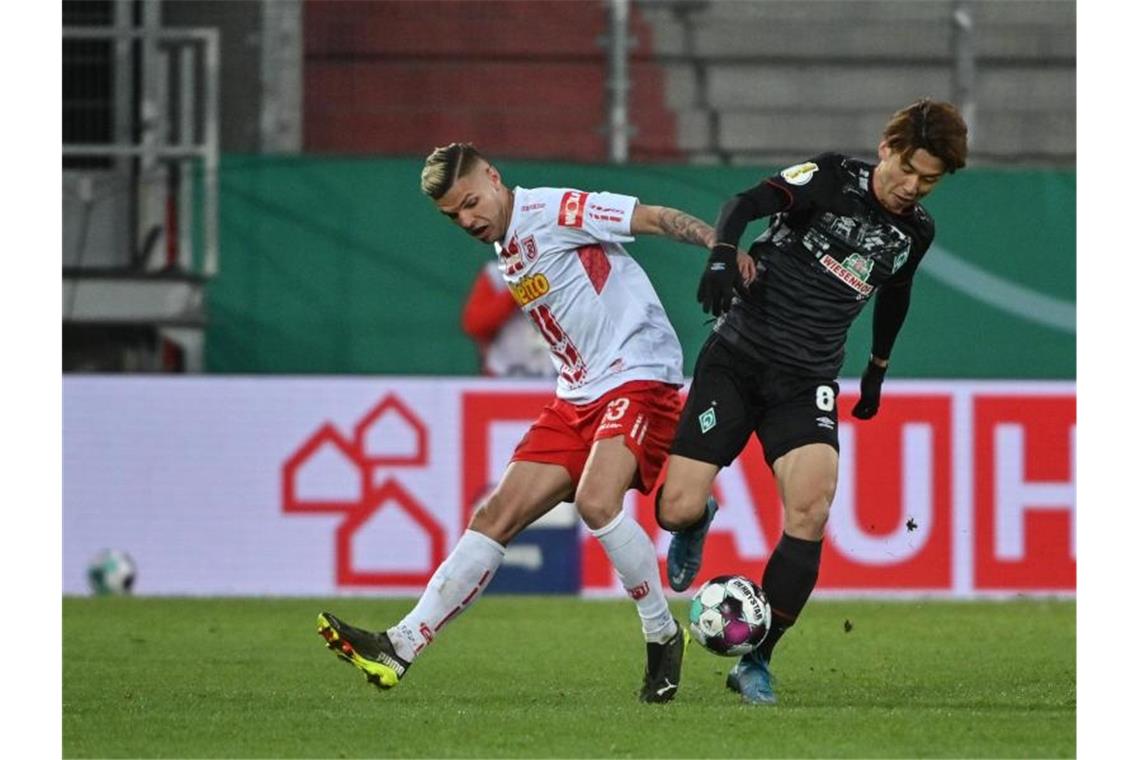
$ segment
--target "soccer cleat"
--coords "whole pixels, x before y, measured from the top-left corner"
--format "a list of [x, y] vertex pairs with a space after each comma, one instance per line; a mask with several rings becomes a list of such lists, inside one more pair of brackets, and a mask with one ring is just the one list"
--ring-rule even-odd
[[689, 642], [688, 631], [674, 620], [678, 631], [664, 644], [647, 642], [647, 661], [642, 688], [639, 697], [640, 701], [650, 703], [663, 703], [671, 701], [676, 695], [680, 683], [682, 659]]
[[740, 694], [743, 702], [747, 704], [775, 704], [777, 700], [773, 688], [773, 679], [766, 661], [757, 649], [742, 657], [729, 673], [726, 682], [727, 688]]
[[326, 611], [318, 615], [318, 632], [324, 639], [328, 648], [343, 660], [355, 666], [366, 674], [368, 682], [383, 690], [394, 687], [410, 667], [410, 663], [398, 657], [386, 632], [375, 633], [351, 626]]
[[711, 496], [707, 499], [705, 517], [699, 524], [673, 534], [667, 553], [667, 573], [670, 586], [674, 591], [680, 592], [689, 588], [700, 569], [704, 542], [709, 528], [718, 508], [717, 502]]

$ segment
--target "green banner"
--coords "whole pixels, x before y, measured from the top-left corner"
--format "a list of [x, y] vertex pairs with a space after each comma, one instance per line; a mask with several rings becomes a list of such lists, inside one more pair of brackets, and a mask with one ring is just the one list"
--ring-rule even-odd
[[[478, 372], [476, 349], [460, 329], [460, 311], [474, 277], [492, 252], [447, 221], [419, 191], [420, 159], [226, 156], [221, 165], [220, 272], [208, 288], [207, 371], [219, 373], [462, 375]], [[937, 222], [936, 246], [920, 268], [908, 317], [892, 357], [892, 376], [920, 378], [1075, 378], [1076, 174], [1071, 170], [969, 169], [946, 178], [925, 203]], [[646, 203], [673, 206], [712, 222], [725, 198], [773, 172], [773, 167], [614, 166], [515, 161], [496, 162], [508, 184], [527, 186], [561, 186], [632, 194]], [[683, 344], [687, 375], [709, 327], [694, 297], [705, 256], [699, 249], [648, 236], [627, 246], [652, 279]], [[870, 305], [852, 329], [844, 375], [857, 375], [870, 348]], [[750, 226], [745, 241], [762, 232], [765, 220]]]

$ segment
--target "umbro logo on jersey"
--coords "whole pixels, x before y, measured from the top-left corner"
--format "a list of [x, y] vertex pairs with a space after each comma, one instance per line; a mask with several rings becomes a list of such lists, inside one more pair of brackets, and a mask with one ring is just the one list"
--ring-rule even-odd
[[816, 418], [817, 426], [824, 429], [833, 430], [835, 427], [835, 421], [828, 417], [822, 416]]
[[588, 193], [577, 191], [567, 191], [563, 196], [561, 201], [558, 218], [558, 226], [581, 228], [583, 222], [584, 210]]

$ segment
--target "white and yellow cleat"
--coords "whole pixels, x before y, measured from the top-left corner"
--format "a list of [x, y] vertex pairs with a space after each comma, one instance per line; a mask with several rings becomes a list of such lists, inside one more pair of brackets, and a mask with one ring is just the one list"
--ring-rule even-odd
[[326, 611], [318, 615], [318, 632], [324, 639], [328, 648], [340, 658], [365, 672], [368, 682], [383, 690], [396, 686], [411, 664], [398, 657], [388, 636], [385, 632], [376, 633], [357, 628], [348, 624]]

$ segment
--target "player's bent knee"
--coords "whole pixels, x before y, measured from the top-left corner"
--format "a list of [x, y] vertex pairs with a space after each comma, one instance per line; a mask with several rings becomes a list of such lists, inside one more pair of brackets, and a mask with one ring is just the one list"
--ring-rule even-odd
[[700, 520], [704, 513], [707, 496], [703, 497], [698, 494], [686, 493], [680, 489], [669, 489], [663, 486], [657, 491], [656, 514], [658, 525], [668, 531], [675, 532], [686, 529]]
[[831, 494], [818, 493], [814, 498], [800, 498], [792, 500], [786, 505], [785, 524], [785, 531], [795, 537], [815, 540], [822, 536], [829, 516], [831, 500]]
[[588, 527], [594, 530], [598, 530], [613, 521], [621, 511], [622, 505], [620, 500], [608, 499], [600, 495], [580, 490], [575, 499], [576, 506], [581, 517]]
[[519, 510], [512, 510], [504, 499], [494, 494], [478, 507], [472, 516], [468, 528], [483, 534], [505, 546], [525, 527], [515, 515], [519, 514]]

